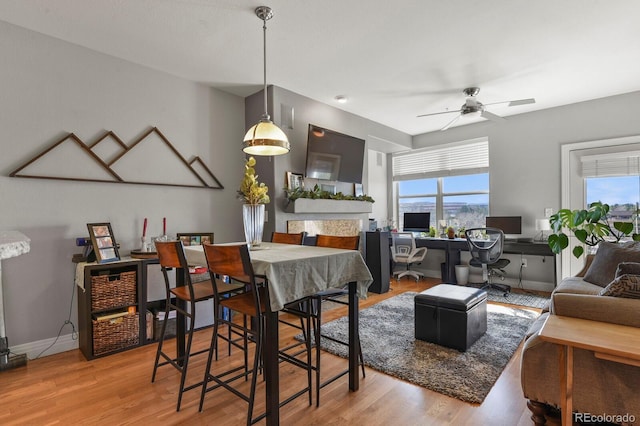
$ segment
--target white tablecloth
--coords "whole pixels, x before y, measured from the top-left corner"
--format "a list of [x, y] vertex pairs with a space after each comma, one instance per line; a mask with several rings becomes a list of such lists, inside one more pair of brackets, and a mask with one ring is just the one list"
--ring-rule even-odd
[[[269, 292], [271, 311], [281, 310], [286, 304], [329, 288], [342, 288], [349, 282], [357, 281], [357, 296], [362, 299], [367, 298], [367, 291], [373, 279], [359, 251], [297, 245], [270, 243], [262, 243], [261, 249], [251, 251], [250, 254], [255, 274], [267, 276]], [[187, 260], [190, 265], [196, 265], [207, 266], [202, 246], [185, 246], [185, 252]]]

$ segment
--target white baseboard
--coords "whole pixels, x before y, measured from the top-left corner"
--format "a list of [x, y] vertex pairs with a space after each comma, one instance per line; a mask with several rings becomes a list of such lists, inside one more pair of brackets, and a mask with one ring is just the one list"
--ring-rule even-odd
[[27, 354], [27, 359], [32, 360], [39, 356], [43, 357], [79, 348], [79, 343], [76, 336], [75, 340], [72, 334], [61, 335], [56, 342], [56, 338], [52, 338], [23, 344], [10, 347], [10, 352], [16, 354]]

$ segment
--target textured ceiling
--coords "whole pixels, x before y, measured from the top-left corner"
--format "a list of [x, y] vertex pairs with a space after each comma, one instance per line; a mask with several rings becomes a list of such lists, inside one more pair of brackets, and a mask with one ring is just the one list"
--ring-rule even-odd
[[[481, 87], [478, 99], [484, 103], [535, 97], [536, 104], [512, 107], [496, 106], [489, 111], [505, 116], [640, 90], [640, 2], [633, 0], [526, 0], [415, 0], [322, 0], [272, 1], [227, 0], [0, 0], [0, 19], [101, 52], [244, 96], [258, 91], [262, 83], [262, 22], [253, 14], [256, 6], [267, 5], [274, 9], [274, 18], [267, 23], [267, 82], [413, 135], [438, 130], [453, 118], [454, 114], [417, 118], [418, 114], [459, 109], [465, 99], [461, 89], [472, 85]], [[338, 95], [348, 96], [350, 102], [338, 105], [333, 98]], [[479, 119], [461, 119], [456, 125], [463, 125]]]

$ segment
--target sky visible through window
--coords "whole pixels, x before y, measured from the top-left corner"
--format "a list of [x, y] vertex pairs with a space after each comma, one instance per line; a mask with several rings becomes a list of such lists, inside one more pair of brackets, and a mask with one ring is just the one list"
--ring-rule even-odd
[[[444, 193], [448, 193], [467, 192], [481, 190], [489, 190], [489, 174], [476, 174], [472, 175], [453, 176], [444, 178]], [[437, 178], [429, 179], [403, 181], [399, 181], [400, 195], [412, 195], [433, 194], [437, 194]], [[474, 203], [478, 200], [475, 195], [462, 196], [457, 197], [457, 201], [463, 202]]]
[[586, 187], [587, 205], [597, 201], [600, 201], [611, 206], [617, 205], [632, 204], [634, 205], [640, 201], [640, 178], [637, 176], [622, 176], [618, 177], [608, 177], [586, 178]]

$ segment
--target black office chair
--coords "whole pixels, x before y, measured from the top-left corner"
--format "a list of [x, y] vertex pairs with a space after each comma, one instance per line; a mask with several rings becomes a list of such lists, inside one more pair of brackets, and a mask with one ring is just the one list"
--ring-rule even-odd
[[491, 288], [503, 291], [505, 298], [511, 290], [511, 286], [504, 284], [497, 284], [492, 282], [492, 277], [498, 275], [503, 281], [505, 273], [504, 268], [511, 262], [507, 259], [501, 258], [504, 244], [504, 234], [502, 230], [495, 228], [473, 228], [465, 231], [465, 234], [471, 256], [470, 265], [476, 267], [482, 268], [483, 274], [483, 285], [482, 289]]

